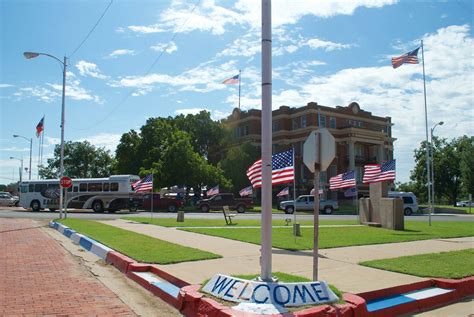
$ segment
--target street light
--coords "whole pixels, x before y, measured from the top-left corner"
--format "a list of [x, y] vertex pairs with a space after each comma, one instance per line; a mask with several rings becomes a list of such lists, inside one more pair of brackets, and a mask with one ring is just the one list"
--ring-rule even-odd
[[32, 142], [33, 138], [28, 139], [27, 137], [22, 136], [14, 134], [13, 137], [16, 138], [22, 138], [30, 142], [30, 151], [29, 168], [29, 180], [31, 180], [31, 173], [32, 157]]
[[445, 123], [442, 121], [440, 121], [431, 128], [431, 142], [430, 146], [431, 158], [431, 186], [432, 196], [431, 194], [432, 200], [432, 206], [430, 212], [433, 210], [435, 202], [435, 195], [434, 188], [435, 184], [434, 175], [434, 155], [433, 136], [433, 132], [435, 128], [439, 125], [443, 125]]
[[20, 182], [22, 182], [23, 165], [23, 158], [19, 159], [21, 158], [11, 157], [9, 158], [11, 159], [15, 159], [20, 161], [21, 162], [20, 173], [19, 178], [20, 176]]
[[[41, 55], [47, 56], [54, 59], [60, 63], [63, 67], [63, 75], [62, 96], [61, 119], [61, 137], [60, 160], [60, 178], [64, 177], [63, 176], [64, 166], [64, 133], [65, 111], [65, 93], [66, 81], [67, 59], [65, 55], [63, 61], [56, 57], [52, 55], [46, 53], [32, 52], [24, 52], [24, 58], [29, 59], [35, 58]], [[63, 216], [63, 188], [60, 191], [60, 199], [59, 203], [60, 207], [60, 218], [64, 217]]]

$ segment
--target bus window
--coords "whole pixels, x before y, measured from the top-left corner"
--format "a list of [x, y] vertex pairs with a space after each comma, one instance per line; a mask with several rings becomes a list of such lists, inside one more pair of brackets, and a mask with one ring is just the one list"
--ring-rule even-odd
[[27, 191], [31, 192], [34, 192], [34, 184], [29, 184], [29, 190]]
[[110, 191], [118, 191], [118, 183], [110, 183]]
[[73, 192], [78, 192], [78, 186], [73, 186]]
[[79, 183], [79, 188], [80, 192], [86, 192], [87, 190], [87, 183], [81, 183], [80, 185]]
[[48, 183], [47, 188], [59, 189], [59, 184], [49, 184]]
[[35, 184], [35, 186], [34, 191], [36, 192], [40, 192], [44, 191], [47, 187], [46, 186], [48, 185], [44, 184]]
[[91, 192], [95, 192], [102, 191], [102, 183], [89, 183], [88, 186], [88, 191]]
[[72, 186], [67, 188], [67, 192], [72, 192]]
[[103, 186], [103, 190], [104, 192], [108, 192], [109, 190], [109, 183], [104, 183]]
[[22, 185], [21, 187], [20, 185], [21, 191], [21, 193], [27, 193], [28, 191], [28, 186], [26, 185]]

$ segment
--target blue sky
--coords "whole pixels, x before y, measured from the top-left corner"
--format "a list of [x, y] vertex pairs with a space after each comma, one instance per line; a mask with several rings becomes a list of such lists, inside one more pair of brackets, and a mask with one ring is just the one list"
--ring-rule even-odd
[[[67, 83], [65, 140], [85, 140], [114, 151], [122, 133], [141, 127], [149, 116], [173, 116], [180, 113], [194, 113], [202, 109], [208, 109], [216, 120], [226, 117], [237, 104], [237, 86], [221, 85], [223, 80], [236, 74], [242, 69], [242, 109], [260, 108], [260, 22], [261, 10], [259, 0], [219, 1], [115, 1], [88, 40], [71, 56], [111, 1], [24, 1], [0, 0], [1, 49], [0, 60], [0, 184], [18, 180], [18, 160], [9, 160], [10, 156], [24, 158], [26, 167], [29, 156], [28, 141], [11, 137], [14, 133], [33, 139], [33, 166], [37, 164], [38, 141], [34, 135], [36, 123], [45, 115], [45, 158], [50, 157], [54, 146], [60, 139], [61, 69], [55, 60], [42, 56], [27, 61], [22, 54], [26, 50], [70, 57]], [[400, 55], [417, 47], [423, 38], [425, 46], [429, 127], [442, 120], [446, 124], [436, 128], [436, 134], [448, 138], [473, 134], [473, 1], [398, 1], [394, 0], [286, 1], [273, 0], [272, 5], [273, 43], [273, 108], [283, 105], [301, 107], [312, 101], [329, 107], [345, 106], [354, 100], [376, 116], [392, 116], [398, 181], [408, 181], [413, 164], [413, 150], [425, 137], [422, 71], [422, 65], [405, 65], [395, 70], [391, 68], [390, 57]], [[38, 174], [33, 167], [33, 179]]]

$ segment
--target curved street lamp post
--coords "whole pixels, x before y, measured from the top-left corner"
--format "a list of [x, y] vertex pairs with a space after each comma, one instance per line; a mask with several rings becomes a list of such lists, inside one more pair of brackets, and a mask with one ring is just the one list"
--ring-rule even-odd
[[[67, 59], [65, 55], [63, 61], [56, 57], [52, 55], [46, 53], [32, 52], [24, 52], [24, 58], [29, 59], [35, 58], [41, 55], [47, 56], [54, 59], [60, 63], [63, 67], [63, 75], [62, 96], [61, 119], [61, 137], [60, 160], [60, 178], [64, 177], [63, 176], [64, 166], [64, 133], [65, 111], [65, 91], [66, 81]], [[60, 219], [63, 218], [63, 190], [64, 189], [60, 188], [60, 199], [59, 203], [60, 211]]]
[[20, 176], [20, 182], [22, 182], [23, 166], [23, 158], [11, 157], [9, 158], [11, 159], [15, 159], [20, 161], [21, 162], [20, 173], [19, 178]]
[[15, 138], [22, 138], [30, 142], [30, 150], [29, 167], [29, 180], [31, 180], [31, 174], [32, 156], [32, 138], [29, 138], [15, 134], [12, 136]]
[[[442, 121], [440, 121], [431, 128], [431, 134], [430, 132], [431, 138], [431, 142], [430, 146], [431, 154], [431, 186], [432, 196], [431, 194], [432, 200], [432, 207], [434, 210], [435, 198], [435, 190], [434, 167], [434, 155], [433, 136], [433, 132], [435, 128], [439, 125], [443, 125], [445, 123]], [[432, 212], [432, 210], [429, 211]]]

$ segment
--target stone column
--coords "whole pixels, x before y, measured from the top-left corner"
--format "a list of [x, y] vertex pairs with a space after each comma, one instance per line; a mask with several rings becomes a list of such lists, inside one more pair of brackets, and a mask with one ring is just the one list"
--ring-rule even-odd
[[380, 164], [382, 164], [384, 160], [383, 153], [384, 155], [384, 146], [383, 144], [381, 145], [377, 145], [377, 162]]

